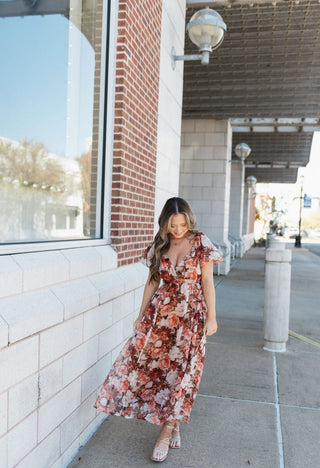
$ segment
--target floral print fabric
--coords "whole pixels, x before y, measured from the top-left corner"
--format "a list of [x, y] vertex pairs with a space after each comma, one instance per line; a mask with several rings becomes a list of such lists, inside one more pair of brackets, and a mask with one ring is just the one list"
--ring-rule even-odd
[[[161, 280], [160, 286], [149, 302], [137, 331], [127, 342], [114, 363], [104, 383], [94, 406], [104, 413], [132, 418], [143, 419], [161, 426], [165, 421], [178, 420], [186, 423], [190, 422], [190, 413], [200, 382], [204, 361], [206, 336], [204, 330], [206, 315], [206, 308], [201, 283], [201, 266], [212, 260], [216, 263], [222, 262], [222, 256], [204, 233], [196, 233], [191, 250], [175, 268], [166, 254], [162, 256], [159, 269]], [[141, 259], [148, 267], [153, 254], [153, 246], [150, 245]]]

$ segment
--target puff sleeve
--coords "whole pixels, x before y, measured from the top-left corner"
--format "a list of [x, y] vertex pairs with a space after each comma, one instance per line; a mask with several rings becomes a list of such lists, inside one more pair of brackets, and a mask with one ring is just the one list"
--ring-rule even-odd
[[205, 234], [201, 234], [200, 243], [201, 241], [200, 267], [201, 266], [202, 266], [206, 263], [212, 260], [214, 264], [219, 263], [223, 261], [223, 256], [221, 252], [216, 248], [210, 240]]
[[139, 261], [149, 268], [151, 264], [152, 259], [154, 255], [154, 243], [152, 243], [148, 245], [148, 246], [144, 251]]

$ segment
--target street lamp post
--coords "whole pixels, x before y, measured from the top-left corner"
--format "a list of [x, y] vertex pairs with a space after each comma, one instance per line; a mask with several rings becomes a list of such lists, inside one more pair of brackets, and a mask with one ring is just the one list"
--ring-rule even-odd
[[297, 247], [301, 248], [301, 225], [302, 209], [303, 191], [303, 187], [301, 183], [300, 195], [300, 199], [299, 216], [299, 225], [298, 236], [296, 236], [295, 243], [295, 247]]
[[303, 176], [301, 176], [301, 182], [300, 193], [300, 197], [294, 197], [296, 198], [294, 199], [299, 198], [300, 202], [299, 207], [299, 214], [298, 231], [298, 235], [295, 236], [295, 247], [301, 248], [301, 228], [302, 210], [302, 201], [304, 197], [303, 196]]

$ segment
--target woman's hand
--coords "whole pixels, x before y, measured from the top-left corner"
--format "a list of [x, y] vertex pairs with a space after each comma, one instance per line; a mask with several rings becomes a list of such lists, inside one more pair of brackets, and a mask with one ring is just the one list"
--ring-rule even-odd
[[142, 317], [139, 315], [136, 320], [135, 319], [133, 326], [133, 330], [136, 332], [137, 331], [141, 321]]
[[217, 322], [215, 318], [214, 319], [208, 318], [206, 321], [205, 327], [205, 331], [208, 337], [209, 336], [210, 336], [217, 332], [218, 327]]

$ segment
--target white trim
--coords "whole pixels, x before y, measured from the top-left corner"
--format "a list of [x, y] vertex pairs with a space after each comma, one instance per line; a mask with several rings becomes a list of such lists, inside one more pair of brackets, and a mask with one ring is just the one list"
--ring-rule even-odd
[[67, 241], [67, 240], [47, 242], [38, 242], [26, 243], [6, 244], [0, 245], [0, 255], [6, 255], [22, 253], [33, 252], [68, 249], [83, 247], [87, 247], [105, 245], [109, 245], [106, 239], [85, 239], [83, 240], [73, 240]]
[[276, 356], [273, 352], [273, 372], [274, 380], [275, 402], [276, 413], [277, 427], [277, 436], [278, 448], [279, 464], [279, 468], [284, 468], [284, 462], [283, 443], [282, 430], [281, 425], [280, 410], [278, 390], [277, 366]]
[[[235, 401], [251, 403], [255, 403], [265, 405], [270, 405], [274, 407], [276, 407], [276, 403], [272, 402], [265, 401], [259, 400], [251, 400], [233, 397], [225, 397], [207, 394], [203, 394], [197, 393], [197, 397], [226, 400], [231, 401]], [[283, 407], [294, 408], [309, 410], [314, 411], [320, 411], [320, 408], [295, 405], [287, 404], [283, 403], [279, 403], [279, 407]]]
[[213, 395], [197, 393], [197, 397], [209, 398], [214, 399], [218, 399], [232, 401], [237, 401], [249, 403], [254, 403], [265, 405], [269, 405], [274, 406], [276, 405], [272, 402], [263, 401], [259, 400], [252, 400], [237, 398], [229, 397], [225, 397]]
[[116, 52], [118, 29], [118, 0], [112, 0], [109, 4], [110, 9], [109, 40], [108, 80], [106, 117], [105, 140], [105, 156], [104, 193], [104, 212], [102, 213], [103, 225], [103, 238], [110, 242], [111, 210], [112, 171], [113, 155], [114, 114], [115, 104], [115, 81], [116, 59]]
[[105, 156], [103, 153], [104, 125], [105, 103], [106, 67], [107, 63], [106, 63], [108, 51], [107, 50], [107, 37], [108, 33], [106, 25], [107, 25], [107, 21], [109, 6], [111, 2], [107, 0], [103, 0], [103, 11], [101, 49], [101, 58], [100, 81], [99, 115], [98, 138], [98, 149], [97, 172], [96, 201], [96, 220], [95, 233], [96, 237], [102, 236], [101, 228], [102, 212], [103, 201], [102, 198], [102, 175], [103, 159]]

